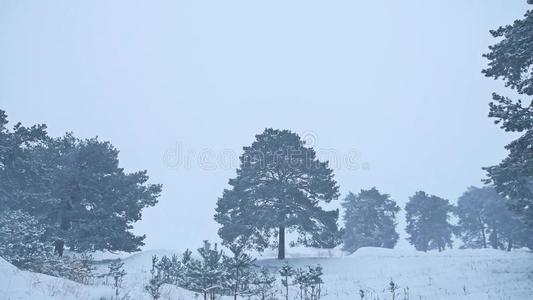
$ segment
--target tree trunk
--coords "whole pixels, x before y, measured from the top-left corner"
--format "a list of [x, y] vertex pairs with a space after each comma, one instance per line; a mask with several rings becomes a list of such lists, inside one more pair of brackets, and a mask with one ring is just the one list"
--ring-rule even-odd
[[511, 239], [509, 239], [508, 244], [507, 251], [511, 251], [513, 246], [513, 240]]
[[278, 259], [283, 260], [281, 259], [285, 259], [285, 228], [284, 226], [280, 226], [279, 229], [279, 234], [278, 253]]
[[54, 244], [54, 252], [60, 257], [64, 256], [63, 255], [64, 249], [64, 241], [60, 240], [56, 240]]
[[479, 221], [481, 225], [480, 231], [482, 236], [482, 242], [483, 248], [487, 248], [487, 245], [485, 231], [485, 226], [482, 221], [480, 217], [479, 220]]

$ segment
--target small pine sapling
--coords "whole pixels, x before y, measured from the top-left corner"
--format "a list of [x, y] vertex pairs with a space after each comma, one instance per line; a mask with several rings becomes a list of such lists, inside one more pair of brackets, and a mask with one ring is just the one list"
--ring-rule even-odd
[[388, 291], [390, 292], [392, 296], [392, 300], [396, 300], [397, 292], [398, 289], [400, 288], [398, 284], [397, 284], [391, 279], [389, 283]]
[[152, 258], [152, 267], [150, 271], [151, 275], [151, 278], [148, 283], [145, 287], [145, 290], [149, 293], [151, 297], [155, 300], [159, 299], [161, 295], [160, 289], [164, 282], [163, 282], [161, 273], [157, 267], [159, 260], [158, 258], [155, 254]]
[[274, 288], [276, 280], [275, 276], [270, 273], [266, 267], [262, 267], [255, 277], [252, 281], [254, 288], [254, 294], [258, 295], [260, 300], [270, 300], [275, 299], [274, 294]]
[[118, 260], [113, 262], [109, 265], [109, 269], [108, 276], [112, 278], [113, 279], [113, 283], [115, 290], [115, 295], [118, 299], [119, 293], [119, 289], [121, 286], [123, 279], [126, 274], [126, 273], [123, 267], [124, 267], [124, 261], [123, 263], [120, 259]]
[[290, 277], [294, 276], [295, 272], [294, 268], [286, 261], [279, 271], [280, 274], [282, 278], [281, 281], [282, 284], [285, 288], [285, 299], [288, 300], [289, 298], [289, 288], [290, 284], [289, 279]]

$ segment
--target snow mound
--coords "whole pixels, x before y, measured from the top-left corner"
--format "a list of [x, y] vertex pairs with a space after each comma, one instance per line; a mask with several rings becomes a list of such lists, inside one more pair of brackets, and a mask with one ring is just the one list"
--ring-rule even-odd
[[7, 300], [32, 300], [36, 299], [43, 300], [68, 300], [72, 299], [95, 300], [102, 298], [110, 298], [113, 294], [111, 289], [107, 287], [95, 286], [87, 286], [64, 279], [41, 274], [22, 271], [0, 257], [0, 298]]

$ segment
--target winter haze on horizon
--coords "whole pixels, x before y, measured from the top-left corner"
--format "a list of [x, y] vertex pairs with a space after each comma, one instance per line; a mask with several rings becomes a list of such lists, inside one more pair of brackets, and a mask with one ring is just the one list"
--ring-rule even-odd
[[[217, 240], [218, 225], [213, 219], [216, 201], [235, 172], [238, 156], [264, 128], [290, 129], [308, 139], [323, 157], [336, 159], [332, 164], [343, 198], [348, 192], [376, 186], [403, 206], [409, 196], [421, 189], [455, 202], [468, 185], [480, 185], [486, 173], [480, 168], [497, 163], [507, 155], [503, 146], [513, 139], [486, 117], [492, 91], [507, 93], [502, 83], [483, 77], [481, 70], [487, 63], [482, 56], [495, 41], [488, 32], [521, 17], [527, 8], [526, 1], [419, 1], [282, 1], [268, 2], [232, 1], [82, 2], [58, 1], [52, 6], [39, 1], [0, 1], [0, 108], [6, 110], [12, 125], [19, 120], [26, 125], [45, 122], [52, 137], [72, 130], [79, 137], [99, 137], [110, 142], [120, 150], [121, 166], [130, 171], [147, 169], [152, 183], [162, 183], [164, 187], [158, 205], [145, 210], [143, 220], [136, 224], [136, 231], [147, 234], [145, 249], [161, 248], [178, 249], [199, 245], [203, 239]], [[398, 247], [408, 247], [401, 237]], [[398, 229], [403, 232], [403, 214]]]

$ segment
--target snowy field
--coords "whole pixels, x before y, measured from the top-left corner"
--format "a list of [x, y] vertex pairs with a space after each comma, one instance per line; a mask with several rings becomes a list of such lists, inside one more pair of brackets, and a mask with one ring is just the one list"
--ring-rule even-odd
[[[320, 264], [324, 269], [324, 278], [326, 295], [323, 299], [359, 299], [359, 290], [364, 290], [366, 295], [365, 299], [393, 299], [387, 288], [391, 278], [399, 287], [396, 299], [533, 299], [533, 254], [523, 250], [517, 250], [510, 253], [493, 250], [450, 250], [440, 253], [436, 252], [424, 253], [412, 251], [371, 248], [363, 248], [350, 256], [342, 256], [338, 253], [325, 251], [312, 253], [311, 251], [293, 253], [289, 261], [294, 266]], [[3, 260], [0, 260], [0, 300], [28, 299], [110, 299], [113, 294], [111, 287], [103, 285], [86, 286], [65, 280], [44, 275], [20, 271]], [[148, 278], [152, 255], [172, 255], [171, 251], [147, 251], [124, 258], [125, 268], [128, 273], [125, 279], [124, 289], [132, 299], [151, 299], [142, 290]], [[196, 294], [171, 286], [164, 286], [161, 299], [196, 299]], [[281, 264], [278, 260], [270, 258], [262, 258], [257, 262], [274, 270]], [[99, 269], [105, 269], [105, 264], [100, 262]], [[296, 291], [291, 292], [296, 296]]]

